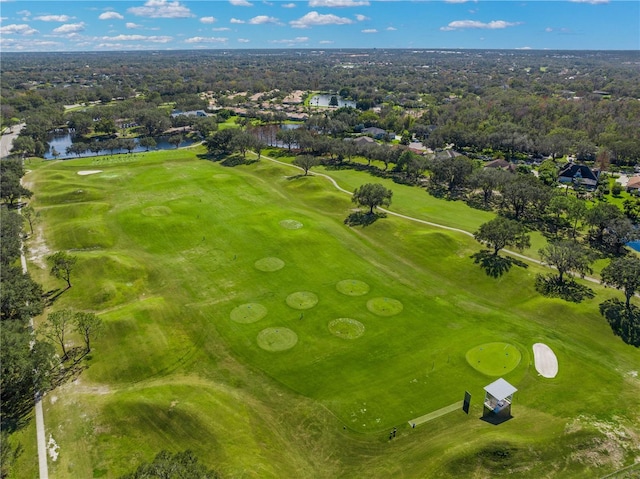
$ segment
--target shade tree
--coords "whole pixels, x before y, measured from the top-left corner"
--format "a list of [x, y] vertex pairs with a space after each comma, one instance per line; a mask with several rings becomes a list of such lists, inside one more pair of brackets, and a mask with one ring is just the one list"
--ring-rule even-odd
[[565, 275], [569, 275], [576, 273], [582, 276], [592, 272], [591, 266], [592, 258], [589, 252], [581, 245], [574, 241], [564, 240], [549, 243], [543, 248], [538, 251], [543, 261], [557, 270], [557, 274], [554, 279], [559, 286], [564, 284]]
[[356, 188], [352, 196], [352, 202], [365, 207], [369, 207], [369, 214], [373, 214], [374, 209], [383, 206], [389, 206], [391, 202], [393, 191], [384, 187], [382, 184], [374, 184], [368, 183]]
[[497, 256], [499, 251], [508, 246], [513, 246], [520, 250], [522, 250], [530, 246], [530, 238], [524, 225], [516, 221], [500, 216], [481, 225], [478, 230], [473, 234], [476, 240], [493, 248], [493, 255]]
[[602, 281], [607, 285], [623, 290], [625, 297], [625, 304], [626, 308], [630, 308], [630, 302], [635, 293], [640, 287], [640, 258], [633, 256], [627, 256], [612, 259], [608, 265], [602, 269], [601, 274]]
[[71, 280], [71, 274], [77, 261], [77, 257], [71, 255], [64, 251], [58, 251], [47, 258], [51, 265], [50, 274], [56, 278], [64, 280], [67, 284], [68, 288], [72, 287]]

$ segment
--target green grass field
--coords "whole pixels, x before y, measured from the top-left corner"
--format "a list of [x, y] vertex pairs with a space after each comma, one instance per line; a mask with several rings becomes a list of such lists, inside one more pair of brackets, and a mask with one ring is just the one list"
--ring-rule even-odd
[[[61, 295], [53, 308], [70, 307], [98, 312], [106, 327], [83, 374], [45, 397], [45, 425], [60, 447], [58, 460], [49, 464], [52, 478], [117, 477], [163, 449], [190, 450], [229, 478], [477, 477], [517, 474], [521, 477], [598, 477], [629, 465], [638, 454], [640, 428], [637, 401], [640, 391], [638, 350], [621, 342], [598, 313], [598, 303], [621, 292], [595, 287], [596, 297], [578, 304], [540, 297], [533, 287], [537, 266], [515, 267], [499, 278], [490, 277], [469, 258], [481, 248], [471, 237], [389, 216], [365, 228], [348, 228], [343, 222], [353, 206], [348, 195], [338, 192], [325, 178], [298, 176], [298, 170], [265, 160], [231, 168], [196, 157], [205, 150], [193, 149], [29, 164], [26, 178], [41, 216], [38, 230], [49, 250], [70, 249], [79, 259], [72, 288]], [[388, 183], [394, 190], [392, 210], [472, 231], [491, 215], [458, 203], [430, 198], [423, 190]], [[512, 420], [495, 427], [480, 420], [484, 387], [509, 365], [505, 378], [516, 386]], [[556, 379], [543, 379], [533, 368], [532, 344], [544, 341], [557, 354], [560, 368]], [[481, 353], [492, 369], [484, 372], [469, 364], [469, 351], [500, 342], [522, 355], [517, 362]], [[406, 422], [462, 400], [465, 390], [473, 393], [471, 415], [456, 410], [413, 429]], [[49, 290], [63, 286], [42, 269], [42, 248], [31, 248], [30, 270]], [[334, 176], [347, 189], [372, 180], [367, 174], [342, 170]], [[19, 477], [34, 477], [37, 466], [32, 456], [22, 455]], [[78, 171], [95, 169], [103, 172], [80, 177]], [[388, 433], [395, 426], [399, 435], [390, 443]]]

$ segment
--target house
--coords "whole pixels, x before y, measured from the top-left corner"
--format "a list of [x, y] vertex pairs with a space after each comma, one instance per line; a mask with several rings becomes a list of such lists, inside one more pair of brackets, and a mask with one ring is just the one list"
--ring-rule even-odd
[[516, 166], [512, 163], [506, 160], [502, 159], [497, 159], [488, 162], [484, 164], [484, 168], [500, 169], [511, 172], [516, 172]]
[[388, 136], [388, 133], [383, 129], [376, 127], [370, 127], [362, 129], [361, 133], [365, 135], [371, 135], [373, 138], [378, 139], [383, 139]]
[[361, 146], [371, 144], [376, 144], [376, 143], [371, 137], [365, 136], [361, 136], [352, 140], [352, 142], [356, 145]]
[[594, 189], [597, 187], [600, 171], [595, 169], [592, 169], [586, 166], [569, 162], [560, 168], [558, 179], [560, 183], [567, 184], [571, 183], [585, 187], [587, 189]]
[[640, 195], [640, 176], [634, 176], [630, 178], [629, 179], [626, 186], [626, 188], [627, 192], [631, 193], [635, 193], [636, 195]]

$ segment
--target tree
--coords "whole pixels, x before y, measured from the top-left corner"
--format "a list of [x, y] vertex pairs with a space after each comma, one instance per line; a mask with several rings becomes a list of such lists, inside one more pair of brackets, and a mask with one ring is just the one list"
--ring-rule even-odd
[[22, 160], [18, 159], [19, 160], [3, 160], [0, 163], [0, 182], [1, 186], [0, 191], [0, 198], [12, 206], [22, 197], [30, 198], [33, 193], [21, 185], [21, 179], [24, 174], [24, 170], [22, 164]]
[[549, 186], [554, 186], [558, 181], [558, 177], [559, 169], [554, 160], [552, 159], [547, 159], [542, 162], [538, 168], [538, 178], [545, 184]]
[[146, 151], [149, 151], [150, 148], [154, 148], [157, 144], [156, 140], [154, 138], [150, 137], [144, 137], [139, 140], [139, 145], [146, 148]]
[[486, 243], [494, 249], [494, 256], [498, 255], [499, 250], [507, 246], [514, 246], [520, 250], [522, 250], [530, 246], [530, 237], [526, 232], [526, 228], [518, 222], [499, 216], [481, 225], [479, 229], [474, 235], [475, 239], [482, 243]]
[[592, 260], [588, 252], [579, 244], [573, 241], [566, 241], [550, 242], [546, 247], [539, 250], [539, 253], [544, 262], [557, 269], [558, 273], [556, 280], [558, 285], [563, 285], [564, 275], [573, 272], [583, 275], [591, 273], [590, 265]]
[[173, 135], [169, 137], [168, 142], [176, 148], [178, 148], [181, 143], [182, 143], [183, 139], [182, 135]]
[[362, 206], [369, 207], [369, 214], [373, 214], [374, 208], [382, 206], [390, 206], [393, 193], [392, 190], [386, 188], [380, 184], [369, 184], [371, 183], [362, 185], [355, 190], [352, 196], [352, 202]]
[[603, 238], [605, 230], [611, 220], [622, 217], [623, 215], [622, 211], [615, 205], [608, 203], [599, 202], [585, 213], [585, 217], [586, 221], [592, 228], [591, 234], [597, 244], [603, 244]]
[[306, 177], [310, 169], [315, 166], [319, 165], [319, 160], [315, 157], [311, 155], [298, 155], [292, 162], [292, 164], [299, 167], [303, 169]]
[[43, 294], [42, 287], [32, 279], [29, 273], [23, 273], [19, 267], [13, 266], [5, 266], [3, 263], [2, 268], [0, 295], [0, 321], [13, 320], [20, 320], [26, 323], [31, 317], [39, 315], [43, 310], [43, 303], [42, 298]]
[[38, 214], [35, 210], [31, 205], [29, 205], [21, 209], [23, 218], [26, 220], [29, 225], [31, 234], [32, 236], [34, 232], [33, 229], [34, 222], [35, 222], [38, 215]]
[[63, 251], [59, 251], [48, 257], [48, 259], [52, 266], [50, 272], [55, 278], [65, 280], [69, 289], [72, 285], [70, 279], [72, 271], [77, 261], [77, 257], [70, 255]]
[[464, 156], [458, 156], [453, 158], [439, 158], [433, 161], [430, 167], [432, 173], [431, 177], [431, 181], [437, 185], [441, 185], [445, 186], [450, 195], [457, 190], [463, 187], [468, 177], [472, 174], [474, 167], [472, 160]]
[[601, 272], [602, 281], [606, 284], [623, 290], [626, 298], [626, 308], [630, 309], [630, 301], [634, 294], [640, 287], [640, 258], [633, 256], [613, 258], [611, 261]]
[[622, 217], [620, 218], [615, 218], [609, 221], [603, 233], [602, 238], [603, 244], [606, 245], [617, 255], [621, 254], [624, 247], [629, 242], [634, 241], [640, 238], [640, 232], [627, 217]]
[[472, 173], [469, 179], [470, 184], [473, 188], [477, 188], [481, 190], [483, 194], [483, 202], [486, 209], [488, 207], [494, 192], [496, 190], [507, 181], [507, 177], [511, 174], [501, 169], [493, 168], [480, 168]]
[[74, 316], [71, 310], [64, 309], [57, 311], [48, 314], [43, 333], [46, 337], [60, 345], [62, 352], [62, 359], [65, 360], [68, 356], [66, 341], [66, 336], [73, 322]]
[[91, 351], [90, 340], [98, 336], [102, 328], [102, 321], [96, 314], [87, 312], [76, 312], [74, 315], [73, 320], [76, 330], [84, 339], [87, 354]]
[[130, 473], [120, 477], [120, 479], [164, 479], [175, 478], [204, 479], [220, 479], [218, 473], [198, 462], [198, 458], [190, 451], [189, 450], [182, 452], [173, 454], [167, 451], [161, 451], [154, 459], [151, 463], [145, 463], [139, 466], [134, 473]]

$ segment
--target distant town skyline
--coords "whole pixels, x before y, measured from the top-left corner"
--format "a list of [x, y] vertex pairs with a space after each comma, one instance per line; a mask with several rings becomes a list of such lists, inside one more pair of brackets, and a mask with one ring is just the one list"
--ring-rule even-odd
[[431, 1], [365, 0], [316, 0], [298, 1], [276, 0], [183, 1], [177, 0], [113, 1], [44, 1], [0, 0], [0, 48], [2, 52], [50, 51], [55, 52], [86, 51], [296, 48], [326, 49], [337, 48], [502, 49], [599, 50], [640, 50], [640, 2], [611, 0], [515, 1], [480, 1], [458, 0]]

